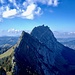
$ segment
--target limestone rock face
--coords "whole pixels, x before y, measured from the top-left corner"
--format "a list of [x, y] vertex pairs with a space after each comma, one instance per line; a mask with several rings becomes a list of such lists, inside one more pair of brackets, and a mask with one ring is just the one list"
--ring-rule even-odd
[[[71, 49], [64, 46], [57, 41], [52, 32], [49, 28], [50, 27], [46, 26], [42, 25], [44, 26], [35, 27], [32, 31], [31, 34], [29, 34], [23, 31], [21, 36], [20, 39], [17, 44], [17, 48], [15, 50], [15, 61], [16, 63], [14, 69], [15, 70], [14, 75], [65, 75], [69, 74], [68, 75], [72, 72], [74, 72], [75, 68], [73, 67], [75, 64], [74, 65], [75, 60], [74, 55], [75, 57], [75, 51]], [[72, 59], [73, 62], [71, 62]], [[71, 57], [71, 60], [70, 59]]]
[[[20, 74], [21, 75], [22, 73], [24, 74], [22, 75], [26, 75], [26, 73], [25, 71], [27, 71], [25, 70], [29, 68], [27, 67], [31, 67], [31, 70], [28, 71], [30, 71], [34, 73], [35, 73], [35, 70], [37, 74], [42, 75], [50, 75], [51, 74], [52, 75], [56, 73], [50, 69], [53, 67], [54, 62], [53, 51], [51, 50], [46, 46], [38, 41], [37, 39], [25, 32], [23, 32], [21, 38], [20, 36], [21, 39], [19, 43], [18, 42], [18, 46], [15, 51], [15, 57], [16, 63], [17, 65], [15, 66], [19, 67], [19, 73], [18, 71], [17, 75]], [[24, 72], [22, 72], [23, 70]], [[24, 73], [25, 72], [25, 74]]]
[[54, 36], [52, 32], [49, 28], [48, 26], [43, 26], [45, 25], [37, 27], [36, 27], [32, 30], [31, 35], [38, 39], [39, 41], [43, 43], [49, 48], [53, 51], [54, 51], [56, 42], [57, 42], [55, 37]]
[[[68, 72], [68, 70], [66, 72], [66, 68], [67, 69], [69, 69], [64, 67], [66, 65], [68, 65], [69, 68], [69, 66], [71, 64], [75, 65], [75, 57], [74, 59], [75, 55], [75, 51], [69, 48], [64, 46], [60, 43], [57, 41], [52, 32], [49, 28], [50, 27], [46, 26], [42, 25], [43, 26], [36, 27], [32, 30], [31, 35], [38, 39], [40, 42], [44, 43], [47, 47], [53, 51], [53, 55], [55, 60], [54, 63], [54, 65], [58, 68], [62, 75], [66, 73], [67, 72]], [[71, 59], [73, 60], [70, 60]], [[73, 62], [72, 63], [72, 61], [73, 61]]]

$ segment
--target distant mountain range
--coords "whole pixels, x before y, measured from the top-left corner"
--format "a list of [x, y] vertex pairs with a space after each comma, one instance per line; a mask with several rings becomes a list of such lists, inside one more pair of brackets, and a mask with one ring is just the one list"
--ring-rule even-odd
[[2, 36], [4, 37], [0, 37], [0, 54], [4, 53], [6, 51], [11, 47], [15, 45], [17, 42], [19, 37], [7, 36]]
[[60, 38], [75, 38], [75, 32], [65, 32], [57, 31], [53, 31], [53, 32], [55, 36], [55, 37]]
[[[7, 74], [8, 75], [10, 74], [8, 73], [15, 75], [75, 75], [75, 50], [72, 49], [63, 45], [60, 43], [61, 42], [64, 42], [65, 39], [59, 38], [58, 39], [58, 40], [54, 37], [54, 35], [52, 31], [50, 30], [48, 26], [46, 26], [42, 25], [42, 26], [35, 27], [30, 34], [24, 31], [22, 33], [19, 39], [17, 38], [16, 39], [14, 38], [16, 42], [17, 42], [17, 44], [7, 51], [0, 55], [0, 62], [1, 60], [0, 64], [1, 68], [0, 69], [0, 73], [2, 74], [6, 72]], [[72, 41], [71, 39], [67, 39], [66, 42]], [[8, 44], [11, 44], [10, 39], [9, 41], [10, 43]], [[59, 40], [60, 42], [59, 42], [57, 41]], [[16, 41], [17, 40], [18, 40], [18, 42]], [[13, 45], [15, 44], [14, 42]], [[5, 73], [4, 75], [6, 75]], [[74, 44], [74, 41], [73, 42]]]
[[[7, 29], [9, 30], [0, 30], [0, 36], [20, 36], [23, 30], [11, 29]], [[71, 32], [69, 31], [65, 32], [61, 31], [53, 31], [53, 35], [54, 34], [56, 38], [75, 38], [75, 32]], [[30, 33], [32, 31], [30, 30], [25, 30], [25, 32]]]
[[75, 50], [75, 38], [57, 38], [58, 41], [64, 45]]
[[[14, 36], [16, 37], [10, 36], [4, 36], [0, 37], [0, 54], [4, 53], [6, 51], [11, 47], [17, 43], [19, 37]], [[75, 49], [75, 38], [57, 38], [58, 41], [64, 45], [73, 49]]]

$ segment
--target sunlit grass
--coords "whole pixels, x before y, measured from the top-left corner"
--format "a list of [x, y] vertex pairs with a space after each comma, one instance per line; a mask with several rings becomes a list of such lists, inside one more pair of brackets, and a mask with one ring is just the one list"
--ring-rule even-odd
[[10, 56], [12, 52], [13, 54], [14, 50], [15, 46], [16, 48], [16, 45], [12, 47], [8, 50], [2, 54], [0, 54], [0, 59], [2, 59], [2, 58]]

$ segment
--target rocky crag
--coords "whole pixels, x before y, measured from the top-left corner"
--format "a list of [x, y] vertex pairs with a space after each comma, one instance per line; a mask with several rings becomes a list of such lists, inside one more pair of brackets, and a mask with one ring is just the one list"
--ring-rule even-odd
[[31, 33], [32, 34], [29, 34], [23, 31], [21, 36], [17, 44], [17, 46], [15, 50], [15, 56], [14, 54], [15, 58], [14, 61], [17, 63], [15, 64], [13, 74], [16, 75], [68, 75], [66, 74], [71, 75], [75, 75], [75, 51], [69, 48], [64, 46], [57, 41], [52, 32], [49, 28], [50, 27], [46, 26], [42, 25], [44, 26], [39, 26], [34, 28]]

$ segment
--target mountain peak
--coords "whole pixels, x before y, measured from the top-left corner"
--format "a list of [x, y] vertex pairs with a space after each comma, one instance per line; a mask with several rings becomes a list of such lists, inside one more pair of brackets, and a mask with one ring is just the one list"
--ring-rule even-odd
[[[51, 72], [50, 68], [53, 66], [54, 62], [53, 52], [46, 46], [37, 39], [31, 35], [23, 31], [22, 34], [20, 41], [18, 44], [18, 45], [15, 51], [15, 59], [17, 64], [15, 65], [20, 67], [19, 68], [21, 71], [18, 72], [21, 73], [21, 75], [22, 75], [22, 70], [24, 69], [23, 74], [24, 75], [30, 75], [28, 74], [24, 74], [27, 73], [26, 69], [28, 69], [28, 66], [32, 68], [33, 72], [37, 75], [39, 74], [40, 75], [46, 75], [47, 72], [48, 74], [49, 75], [50, 73], [54, 73], [56, 72]], [[36, 74], [35, 70], [36, 70], [38, 74]], [[23, 66], [20, 66], [21, 65]]]
[[[42, 36], [45, 36], [47, 37], [46, 34], [50, 36], [54, 39], [55, 39], [53, 32], [52, 32], [48, 26], [45, 26], [44, 25], [36, 27], [32, 30], [31, 35], [35, 36], [35, 37], [40, 39]], [[40, 34], [41, 36], [39, 36]]]
[[[42, 26], [35, 27], [32, 31], [31, 34], [33, 35], [34, 32], [40, 34], [38, 33], [42, 34], [41, 33], [43, 34], [47, 32], [48, 30], [51, 34], [53, 32], [48, 28], [50, 27], [46, 26], [42, 25]], [[37, 35], [37, 34], [36, 33], [36, 35]]]
[[[20, 74], [18, 75], [29, 75], [30, 71], [31, 73], [35, 73], [35, 75], [58, 75], [58, 74], [62, 75], [66, 75], [69, 71], [69, 68], [72, 67], [68, 65], [70, 64], [71, 66], [70, 60], [71, 62], [70, 58], [73, 60], [71, 61], [75, 61], [75, 58], [72, 59], [72, 55], [74, 55], [75, 53], [74, 51], [71, 51], [73, 50], [64, 46], [58, 42], [57, 41], [52, 32], [49, 28], [50, 27], [46, 26], [42, 25], [42, 26], [35, 27], [32, 31], [31, 34], [29, 34], [24, 31], [23, 31], [21, 36], [20, 39], [20, 40], [16, 49], [15, 48], [15, 53], [16, 67], [19, 67], [16, 69], [14, 69], [18, 72], [15, 72]], [[68, 66], [68, 68], [67, 68], [64, 66]], [[73, 62], [72, 65], [74, 65]], [[17, 75], [19, 74], [15, 74]]]
[[26, 34], [25, 33], [25, 31], [22, 31], [22, 35]]
[[47, 45], [47, 47], [53, 50], [54, 50], [54, 46], [53, 48], [52, 43], [55, 44], [57, 41], [55, 37], [54, 36], [54, 35], [48, 26], [45, 26], [44, 25], [36, 27], [32, 30], [31, 35], [35, 37], [46, 45]]

